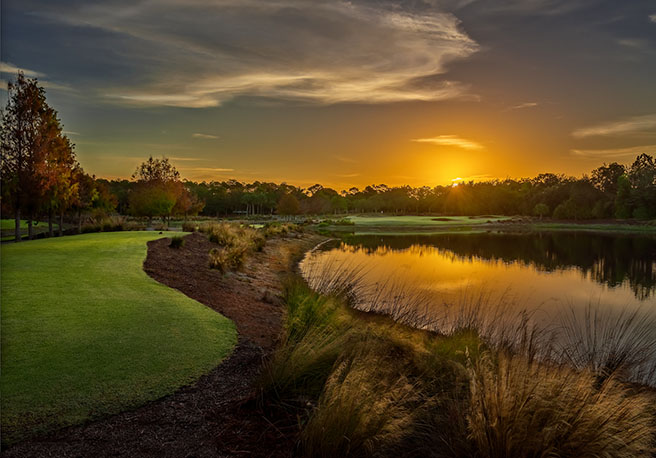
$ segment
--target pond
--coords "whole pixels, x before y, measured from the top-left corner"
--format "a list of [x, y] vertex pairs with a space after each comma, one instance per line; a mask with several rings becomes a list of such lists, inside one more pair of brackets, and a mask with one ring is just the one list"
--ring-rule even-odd
[[307, 255], [301, 264], [301, 271], [312, 286], [322, 289], [349, 282], [359, 298], [354, 304], [357, 308], [390, 314], [414, 326], [447, 332], [466, 316], [486, 312], [509, 321], [530, 315], [531, 322], [545, 328], [559, 325], [573, 317], [579, 317], [593, 309], [608, 320], [637, 313], [640, 322], [652, 324], [656, 329], [656, 235], [623, 235], [622, 233], [555, 232], [523, 232], [448, 233], [432, 235], [352, 235], [325, 244]]

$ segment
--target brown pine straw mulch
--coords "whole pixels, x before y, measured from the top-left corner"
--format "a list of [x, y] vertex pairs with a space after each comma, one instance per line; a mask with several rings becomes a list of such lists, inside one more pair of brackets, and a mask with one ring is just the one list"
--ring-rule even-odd
[[195, 233], [185, 237], [185, 245], [179, 249], [169, 248], [169, 238], [149, 242], [144, 269], [152, 278], [180, 291], [233, 320], [239, 333], [239, 342], [231, 355], [216, 368], [192, 385], [184, 387], [173, 394], [138, 408], [100, 420], [67, 428], [13, 445], [2, 453], [3, 457], [241, 457], [283, 457], [292, 455], [295, 435], [288, 426], [278, 425], [266, 418], [254, 401], [254, 383], [260, 373], [264, 360], [272, 351], [280, 331], [283, 310], [280, 296], [282, 279], [293, 267], [302, 254], [318, 242], [321, 237], [310, 235], [269, 240], [263, 252], [252, 254], [240, 272], [224, 275], [208, 268], [208, 252], [214, 246], [203, 234]]

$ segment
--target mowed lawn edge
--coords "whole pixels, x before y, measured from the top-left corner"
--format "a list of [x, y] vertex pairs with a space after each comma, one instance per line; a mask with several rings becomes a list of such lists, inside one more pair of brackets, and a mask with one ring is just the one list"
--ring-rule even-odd
[[116, 232], [90, 234], [5, 245], [1, 247], [1, 318], [2, 370], [0, 381], [2, 441], [7, 444], [41, 433], [125, 410], [172, 393], [178, 388], [192, 382], [218, 365], [231, 351], [237, 340], [236, 329], [232, 321], [187, 296], [152, 279], [142, 270], [148, 241], [171, 235], [151, 232]]

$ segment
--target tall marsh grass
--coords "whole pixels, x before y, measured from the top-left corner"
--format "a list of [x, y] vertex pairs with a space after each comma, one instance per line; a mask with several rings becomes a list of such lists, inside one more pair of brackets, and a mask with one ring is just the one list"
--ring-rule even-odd
[[[380, 299], [382, 295], [363, 287], [364, 271], [356, 266], [334, 274], [321, 273], [307, 276], [309, 285], [297, 278], [284, 289], [287, 312], [279, 347], [266, 365], [260, 382], [262, 402], [293, 412], [299, 422], [299, 453], [303, 456], [319, 456], [552, 457], [618, 457], [652, 456], [656, 430], [655, 392], [626, 382], [635, 380], [627, 368], [634, 368], [655, 351], [656, 342], [646, 330], [654, 327], [640, 315], [629, 314], [609, 319], [593, 311], [561, 323], [557, 329], [540, 329], [529, 312], [510, 308], [505, 297], [492, 301], [489, 295], [473, 294], [434, 315], [425, 310], [432, 305], [403, 297]], [[416, 326], [428, 317], [432, 320], [428, 326]], [[399, 322], [380, 316], [384, 311]]]
[[598, 387], [595, 375], [588, 371], [576, 371], [566, 365], [551, 365], [502, 352], [497, 354], [486, 353], [476, 361], [471, 370], [471, 398], [468, 411], [469, 430], [477, 456], [490, 458], [503, 457], [631, 457], [648, 456], [652, 451], [655, 425], [653, 395], [635, 392], [610, 376]]

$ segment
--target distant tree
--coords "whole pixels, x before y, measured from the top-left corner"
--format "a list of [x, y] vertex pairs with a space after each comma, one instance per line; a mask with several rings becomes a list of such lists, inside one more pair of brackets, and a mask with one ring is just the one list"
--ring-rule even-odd
[[300, 205], [298, 200], [295, 196], [290, 193], [283, 195], [280, 199], [277, 206], [277, 210], [278, 214], [286, 216], [295, 215], [300, 214]]
[[627, 175], [621, 175], [618, 180], [618, 187], [615, 202], [615, 217], [623, 219], [632, 217], [631, 192], [631, 184]]
[[48, 219], [48, 228], [49, 236], [53, 237], [53, 219], [56, 212], [59, 217], [59, 236], [63, 235], [63, 218], [64, 214], [73, 204], [77, 200], [79, 187], [75, 177], [75, 171], [80, 168], [76, 160], [72, 144], [65, 135], [61, 134], [55, 138], [46, 166], [46, 171], [47, 183], [44, 190], [44, 204]]
[[619, 177], [625, 174], [626, 170], [625, 166], [617, 163], [618, 162], [613, 162], [613, 163], [599, 167], [591, 172], [591, 181], [595, 187], [603, 192], [610, 194], [614, 196], [617, 192], [618, 183]]
[[644, 219], [656, 217], [656, 163], [651, 155], [641, 154], [636, 159], [629, 169], [628, 175], [631, 186], [631, 199], [633, 203], [633, 216], [637, 218]]
[[172, 211], [174, 215], [183, 215], [185, 221], [187, 221], [187, 216], [196, 215], [203, 210], [205, 203], [199, 199], [194, 193], [189, 190], [187, 186], [182, 183], [178, 182], [177, 185], [180, 188], [177, 192], [177, 198]]
[[151, 226], [153, 217], [159, 216], [165, 221], [166, 216], [170, 215], [176, 203], [177, 199], [176, 193], [171, 186], [161, 185], [162, 184], [155, 185], [151, 183], [139, 183], [130, 197], [130, 209], [132, 214], [136, 216], [143, 216], [147, 217]]
[[149, 217], [149, 225], [152, 225], [152, 218], [158, 216], [165, 222], [166, 218], [170, 216], [180, 195], [184, 192], [184, 187], [180, 186], [179, 173], [167, 158], [158, 159], [150, 156], [148, 160], [138, 166], [132, 177], [136, 184], [129, 198], [130, 211], [133, 215]]
[[542, 203], [537, 203], [539, 204], [536, 204], [533, 210], [533, 214], [537, 216], [541, 219], [545, 216], [549, 214], [549, 208], [546, 204]]
[[131, 178], [140, 182], [157, 183], [166, 183], [179, 181], [180, 177], [179, 173], [166, 157], [162, 157], [162, 159], [154, 158], [151, 155], [148, 160], [139, 165]]

